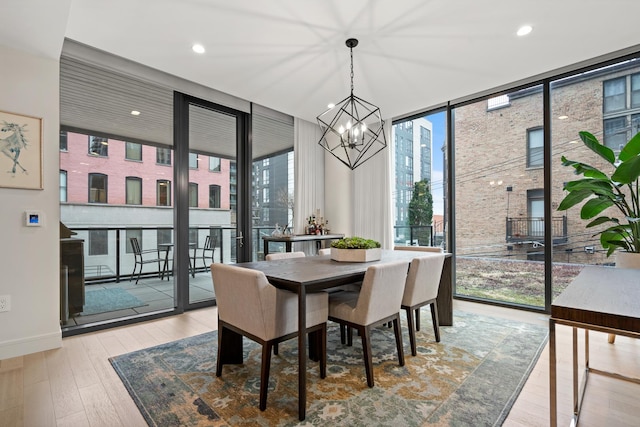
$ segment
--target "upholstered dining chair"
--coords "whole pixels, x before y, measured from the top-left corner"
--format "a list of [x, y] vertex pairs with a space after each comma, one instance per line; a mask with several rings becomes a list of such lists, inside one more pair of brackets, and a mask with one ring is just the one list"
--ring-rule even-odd
[[442, 272], [445, 257], [444, 253], [426, 253], [422, 256], [412, 259], [407, 277], [401, 306], [406, 312], [411, 351], [412, 356], [416, 356], [416, 331], [418, 327], [417, 320], [415, 325], [413, 313], [415, 313], [416, 320], [419, 319], [419, 312], [420, 308], [426, 305], [430, 305], [434, 333], [436, 342], [440, 342], [439, 325], [436, 299], [438, 294], [440, 279]]
[[275, 260], [284, 259], [297, 258], [304, 257], [307, 255], [303, 252], [301, 251], [298, 251], [294, 252], [279, 252], [268, 254], [264, 257], [266, 261], [271, 261]]
[[[420, 252], [439, 253], [444, 253], [443, 248], [435, 246], [395, 246], [393, 250], [404, 250]], [[418, 331], [420, 330], [420, 311], [418, 310], [415, 314], [415, 330]]]
[[330, 255], [331, 253], [331, 249], [329, 248], [323, 248], [318, 250], [318, 255]]
[[[234, 357], [233, 349], [223, 345], [235, 333], [253, 340], [262, 346], [259, 407], [261, 411], [266, 410], [266, 404], [271, 357], [271, 350], [274, 344], [298, 337], [298, 296], [294, 293], [278, 289], [270, 284], [263, 272], [231, 265], [216, 263], [210, 266], [218, 310], [218, 347], [216, 377], [222, 376], [223, 364], [243, 362], [228, 362]], [[306, 303], [307, 314], [306, 323], [306, 331], [309, 335], [309, 340], [315, 342], [319, 349], [320, 378], [326, 378], [326, 325], [328, 313], [328, 294], [320, 292], [307, 294]]]
[[405, 261], [398, 261], [390, 263], [375, 264], [368, 267], [363, 280], [360, 292], [345, 291], [329, 294], [329, 319], [347, 327], [351, 339], [351, 328], [356, 329], [361, 336], [365, 369], [368, 387], [374, 387], [374, 382], [371, 343], [371, 329], [375, 326], [389, 322], [393, 322], [399, 365], [404, 367], [404, 357], [399, 314], [409, 264]]

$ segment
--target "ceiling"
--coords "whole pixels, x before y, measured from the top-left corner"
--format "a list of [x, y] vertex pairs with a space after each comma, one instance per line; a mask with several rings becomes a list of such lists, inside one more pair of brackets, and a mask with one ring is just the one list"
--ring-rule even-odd
[[[328, 103], [344, 99], [349, 94], [349, 51], [345, 44], [346, 38], [355, 37], [361, 42], [354, 50], [354, 94], [379, 106], [384, 118], [393, 118], [623, 49], [640, 45], [637, 17], [640, 12], [638, 0], [457, 0], [348, 0], [108, 0], [3, 0], [0, 11], [5, 18], [0, 29], [0, 44], [46, 57], [58, 58], [65, 37], [312, 122]], [[516, 37], [517, 28], [524, 24], [532, 25], [534, 31], [526, 37]], [[190, 47], [195, 43], [201, 43], [207, 51], [201, 55], [195, 54]]]

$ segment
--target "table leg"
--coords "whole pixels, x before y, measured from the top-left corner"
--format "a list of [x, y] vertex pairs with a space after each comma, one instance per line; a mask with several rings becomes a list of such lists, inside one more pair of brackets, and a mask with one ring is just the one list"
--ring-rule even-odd
[[286, 243], [285, 241], [285, 248], [286, 252], [291, 252], [292, 250], [292, 243], [291, 241], [287, 241]]
[[557, 390], [556, 359], [556, 345], [555, 322], [552, 318], [549, 321], [549, 367], [550, 389], [550, 427], [557, 427]]
[[298, 344], [299, 366], [299, 420], [302, 421], [306, 418], [306, 337], [306, 291], [303, 285], [298, 288], [298, 306], [298, 318], [299, 322], [298, 331]]
[[267, 240], [263, 240], [263, 253], [265, 257], [269, 254], [269, 242]]

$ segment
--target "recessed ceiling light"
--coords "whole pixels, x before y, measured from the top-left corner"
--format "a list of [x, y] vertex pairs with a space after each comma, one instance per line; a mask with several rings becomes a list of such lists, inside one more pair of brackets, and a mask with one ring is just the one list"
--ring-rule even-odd
[[517, 34], [519, 36], [523, 36], [527, 35], [531, 32], [533, 28], [529, 25], [524, 25], [518, 29]]
[[199, 44], [194, 44], [192, 47], [192, 49], [195, 53], [202, 54], [205, 52], [205, 47]]
[[140, 111], [134, 110], [132, 110], [131, 113], [131, 115], [137, 116], [141, 114]]
[[569, 118], [567, 115], [562, 115], [557, 117], [559, 118], [557, 119], [561, 120], [565, 120]]
[[335, 107], [335, 104], [331, 103], [330, 102], [327, 106], [328, 109], [331, 109]]

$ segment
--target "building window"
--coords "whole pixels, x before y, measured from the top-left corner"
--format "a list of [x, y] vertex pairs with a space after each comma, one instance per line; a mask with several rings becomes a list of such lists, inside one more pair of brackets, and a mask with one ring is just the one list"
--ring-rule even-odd
[[171, 149], [167, 148], [157, 148], [156, 151], [156, 163], [158, 164], [167, 165], [171, 165]]
[[93, 136], [89, 136], [89, 149], [88, 151], [90, 155], [105, 157], [109, 156], [108, 155], [108, 143], [107, 138]]
[[126, 204], [135, 205], [142, 205], [142, 179], [137, 177], [126, 177]]
[[126, 142], [125, 153], [125, 158], [128, 160], [142, 161], [142, 145], [138, 143]]
[[68, 143], [67, 132], [65, 131], [60, 131], [60, 136], [59, 147], [60, 151], [68, 151]]
[[59, 175], [60, 185], [60, 202], [67, 202], [67, 171], [61, 170], [60, 171]]
[[604, 145], [614, 150], [619, 150], [621, 146], [624, 146], [627, 141], [627, 116], [623, 116], [604, 120]]
[[270, 176], [269, 171], [268, 169], [263, 169], [262, 173], [262, 177], [263, 185], [268, 185]]
[[532, 190], [527, 190], [528, 228], [529, 236], [534, 236], [539, 237], [544, 236], [544, 189], [534, 189]]
[[197, 228], [190, 228], [189, 231], [189, 243], [191, 244], [195, 244], [197, 248], [199, 241], [199, 232]]
[[527, 130], [527, 167], [536, 167], [543, 166], [543, 144], [544, 146], [543, 129], [541, 128], [536, 128]]
[[189, 183], [189, 207], [193, 207], [197, 208], [198, 206], [198, 184], [196, 183]]
[[157, 206], [171, 206], [171, 182], [167, 180], [157, 180]]
[[97, 255], [108, 255], [108, 230], [89, 230], [88, 237], [89, 242], [88, 255], [92, 256]]
[[269, 188], [263, 188], [262, 192], [263, 194], [263, 198], [262, 196], [263, 202], [264, 203], [268, 203], [269, 201], [270, 192], [269, 194]]
[[631, 75], [631, 108], [635, 108], [640, 107], [640, 73]]
[[197, 169], [198, 167], [198, 155], [195, 153], [189, 153], [189, 168], [193, 169]]
[[218, 185], [210, 185], [209, 188], [209, 208], [220, 208], [221, 194], [221, 187]]
[[167, 244], [171, 244], [172, 242], [172, 230], [168, 229], [158, 229], [157, 232], [157, 244], [160, 245]]
[[142, 230], [140, 229], [127, 229], [126, 232], [126, 238], [125, 253], [133, 253], [132, 244], [131, 246], [130, 239], [132, 238], [136, 238], [141, 248], [143, 247], [142, 234]]
[[221, 159], [217, 157], [209, 157], [209, 170], [213, 172], [220, 172], [221, 170]]
[[624, 110], [626, 106], [626, 77], [621, 77], [619, 78], [611, 79], [603, 82], [604, 88], [603, 109], [605, 113]]
[[269, 223], [270, 219], [270, 214], [269, 216], [270, 210], [269, 208], [263, 208], [262, 211], [262, 216], [263, 216], [262, 220], [264, 224], [265, 224]]
[[108, 179], [107, 175], [102, 174], [98, 173], [91, 173], [88, 178], [89, 180], [89, 190], [88, 203], [107, 203], [107, 189]]

